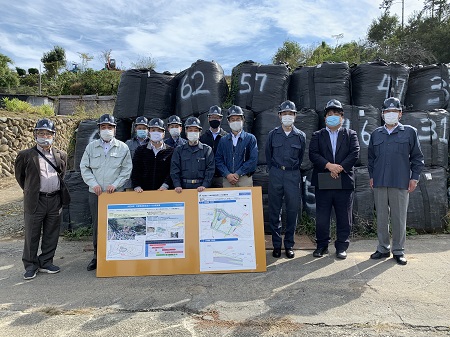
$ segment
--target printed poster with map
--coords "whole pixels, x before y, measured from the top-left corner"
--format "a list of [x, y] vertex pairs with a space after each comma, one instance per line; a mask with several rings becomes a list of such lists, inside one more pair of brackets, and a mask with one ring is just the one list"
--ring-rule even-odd
[[231, 190], [225, 191], [203, 192], [199, 193], [199, 214], [200, 272], [235, 270], [252, 270], [256, 268], [256, 258], [254, 232], [252, 200], [252, 190]]
[[107, 206], [107, 227], [106, 260], [126, 260], [149, 259], [185, 258], [185, 207], [184, 202], [169, 202], [167, 203], [127, 204], [116, 204]]

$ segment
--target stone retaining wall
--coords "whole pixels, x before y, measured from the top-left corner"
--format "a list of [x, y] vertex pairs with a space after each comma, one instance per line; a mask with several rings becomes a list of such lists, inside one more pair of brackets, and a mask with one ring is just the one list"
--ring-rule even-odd
[[[9, 177], [14, 175], [14, 162], [18, 152], [35, 145], [33, 133], [34, 126], [40, 117], [29, 117], [25, 118], [15, 117], [0, 117], [0, 177]], [[69, 145], [79, 122], [78, 119], [63, 116], [51, 117], [51, 119], [55, 124], [57, 132], [55, 139], [55, 146], [62, 150], [66, 151], [70, 154], [74, 150]], [[72, 166], [69, 160], [69, 168]]]

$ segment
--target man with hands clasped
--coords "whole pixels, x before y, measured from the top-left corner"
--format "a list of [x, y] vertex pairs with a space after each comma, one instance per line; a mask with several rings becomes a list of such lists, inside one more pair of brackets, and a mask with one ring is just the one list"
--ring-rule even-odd
[[243, 125], [245, 118], [242, 108], [236, 105], [232, 105], [228, 110], [227, 118], [232, 132], [222, 137], [219, 142], [216, 153], [216, 165], [223, 178], [223, 187], [253, 187], [253, 182], [252, 175], [256, 169], [258, 154], [257, 142], [255, 136], [243, 130]]
[[328, 252], [328, 245], [331, 241], [330, 230], [330, 221], [332, 208], [334, 208], [336, 217], [336, 238], [335, 245], [337, 258], [346, 260], [352, 224], [352, 217], [353, 195], [355, 185], [354, 176], [354, 166], [359, 156], [360, 148], [356, 132], [342, 127], [344, 119], [344, 111], [341, 103], [335, 99], [331, 99], [325, 107], [325, 121], [326, 127], [313, 133], [309, 148], [309, 157], [314, 166], [311, 183], [315, 188], [316, 210], [316, 238], [317, 248], [313, 253], [313, 257], [321, 257]]
[[[396, 98], [390, 97], [384, 101], [382, 108], [382, 115], [385, 125], [377, 128], [372, 132], [368, 150], [368, 168], [370, 179], [370, 185], [373, 189], [376, 210], [378, 243], [376, 252], [371, 255], [371, 259], [389, 258], [391, 250], [395, 261], [401, 265], [407, 265], [407, 260], [404, 254], [404, 246], [406, 239], [406, 224], [409, 195], [416, 189], [420, 175], [424, 166], [424, 158], [421, 150], [416, 128], [408, 125], [402, 125], [399, 121], [402, 115], [402, 109], [400, 101]], [[389, 218], [391, 223], [392, 235], [392, 247], [390, 243]]]

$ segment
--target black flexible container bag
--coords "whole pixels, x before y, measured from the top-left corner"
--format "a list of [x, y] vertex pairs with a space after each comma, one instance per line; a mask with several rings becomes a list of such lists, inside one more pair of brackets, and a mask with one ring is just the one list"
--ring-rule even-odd
[[403, 103], [406, 94], [409, 74], [409, 69], [404, 65], [397, 63], [390, 63], [383, 61], [377, 61], [358, 65], [351, 69], [352, 104], [358, 106], [371, 105], [380, 109], [386, 97], [396, 97]]
[[156, 118], [165, 119], [174, 113], [176, 82], [173, 75], [167, 72], [159, 73], [151, 69], [131, 69], [122, 73], [118, 89], [113, 115], [118, 118], [135, 118], [139, 116], [144, 116], [149, 119]]
[[450, 97], [449, 92], [449, 68], [444, 64], [433, 64], [435, 65], [413, 67], [410, 71], [408, 83], [408, 89], [406, 93], [405, 104], [409, 109], [420, 110], [447, 109]]

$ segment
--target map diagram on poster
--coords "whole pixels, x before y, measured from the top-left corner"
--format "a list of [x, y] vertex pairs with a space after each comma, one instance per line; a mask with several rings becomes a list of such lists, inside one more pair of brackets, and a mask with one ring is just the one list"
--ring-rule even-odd
[[200, 251], [200, 271], [245, 270], [256, 269], [256, 264], [254, 231], [252, 201], [252, 190], [229, 190], [225, 191], [203, 192], [199, 193], [199, 229]]
[[107, 210], [107, 229], [106, 260], [162, 259], [169, 258], [185, 258], [185, 214], [184, 203], [180, 202], [175, 203], [133, 204], [126, 204], [108, 205]]

